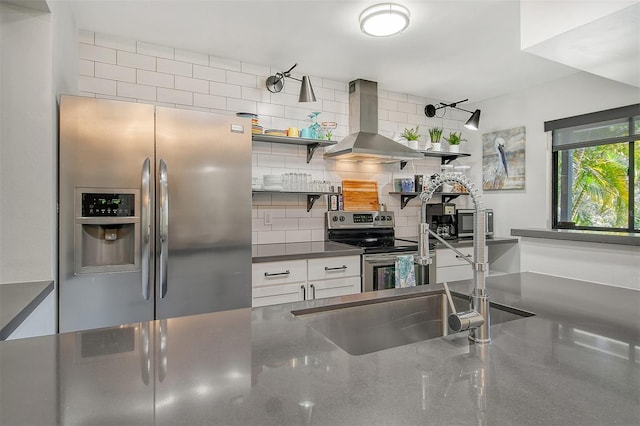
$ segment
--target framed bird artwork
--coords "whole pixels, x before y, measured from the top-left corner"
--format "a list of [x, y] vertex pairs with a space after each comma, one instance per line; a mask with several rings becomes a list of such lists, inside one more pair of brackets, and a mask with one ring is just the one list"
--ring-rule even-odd
[[483, 183], [483, 190], [502, 190], [525, 189], [525, 173], [526, 135], [525, 126], [484, 134], [482, 135], [483, 155], [483, 171], [482, 175]]

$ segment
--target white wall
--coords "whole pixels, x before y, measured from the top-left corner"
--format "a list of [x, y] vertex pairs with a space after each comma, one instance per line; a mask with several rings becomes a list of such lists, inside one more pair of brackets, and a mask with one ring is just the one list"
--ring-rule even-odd
[[56, 199], [53, 182], [55, 157], [54, 144], [54, 112], [52, 98], [52, 59], [51, 14], [3, 4], [0, 4], [1, 105], [0, 174], [0, 283], [47, 280], [53, 279], [55, 259], [53, 246], [56, 224], [54, 219]]
[[576, 279], [614, 286], [640, 290], [640, 251], [637, 246], [593, 243], [584, 242], [521, 237], [520, 242], [521, 270], [535, 272]]
[[[484, 191], [483, 199], [487, 207], [494, 208], [496, 235], [509, 236], [511, 228], [549, 228], [551, 224], [551, 135], [544, 132], [543, 122], [551, 120], [633, 104], [640, 100], [640, 89], [582, 72], [575, 75], [483, 102], [476, 106], [482, 109], [481, 131], [472, 135], [470, 149], [474, 164], [472, 171], [474, 181], [480, 181], [482, 165], [482, 134], [522, 126], [526, 126], [526, 188], [522, 190], [498, 191]], [[639, 277], [637, 248], [632, 246], [618, 247], [612, 245], [571, 243], [551, 240], [526, 239], [521, 242], [521, 270], [539, 272], [596, 282], [638, 288]], [[615, 256], [606, 255], [598, 256], [599, 251], [606, 253], [621, 252], [616, 262], [623, 262], [614, 275], [608, 271], [615, 267], [610, 262]]]
[[482, 159], [481, 134], [522, 126], [526, 126], [526, 181], [524, 190], [483, 191], [483, 199], [486, 205], [494, 209], [496, 233], [500, 236], [509, 236], [511, 228], [549, 228], [551, 219], [551, 134], [544, 132], [544, 122], [551, 120], [623, 106], [636, 103], [640, 100], [640, 89], [589, 74], [580, 72], [574, 75], [525, 90], [485, 101], [477, 105], [482, 111], [480, 132], [469, 134], [469, 150], [472, 154], [473, 164], [472, 173], [474, 182], [481, 181]]

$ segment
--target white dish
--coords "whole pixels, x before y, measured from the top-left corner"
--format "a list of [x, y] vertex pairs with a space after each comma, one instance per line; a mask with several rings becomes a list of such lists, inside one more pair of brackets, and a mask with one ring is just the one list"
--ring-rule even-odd
[[267, 185], [265, 184], [262, 188], [263, 190], [274, 191], [280, 191], [284, 188], [280, 185]]

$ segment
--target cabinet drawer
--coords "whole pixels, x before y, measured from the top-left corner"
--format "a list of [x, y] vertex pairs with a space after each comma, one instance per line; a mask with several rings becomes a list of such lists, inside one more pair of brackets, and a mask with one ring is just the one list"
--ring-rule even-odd
[[291, 261], [257, 263], [252, 265], [252, 281], [253, 287], [270, 285], [283, 283], [306, 282], [307, 273], [306, 260], [293, 260]]
[[[436, 263], [437, 267], [467, 265], [470, 269], [470, 265], [456, 253], [451, 250], [447, 249], [439, 249], [436, 253]], [[464, 254], [469, 260], [473, 260], [473, 247], [464, 247], [457, 249]], [[485, 245], [485, 260], [489, 259], [488, 258], [488, 251]]]
[[252, 307], [257, 307], [285, 303], [291, 303], [303, 300], [306, 289], [305, 283], [293, 283], [291, 284], [278, 284], [270, 286], [266, 286], [254, 287], [252, 291]]
[[308, 259], [308, 280], [322, 280], [347, 277], [360, 276], [360, 256], [342, 256], [338, 257], [318, 258]]
[[322, 281], [311, 282], [308, 284], [309, 288], [309, 293], [307, 297], [308, 299], [313, 298], [317, 299], [327, 297], [341, 296], [351, 294], [356, 294], [361, 292], [361, 281], [359, 276], [348, 277]]

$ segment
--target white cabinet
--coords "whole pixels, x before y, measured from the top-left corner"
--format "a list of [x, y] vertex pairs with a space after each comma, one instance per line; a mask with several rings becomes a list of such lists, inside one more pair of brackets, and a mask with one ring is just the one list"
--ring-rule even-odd
[[[436, 250], [436, 282], [446, 282], [473, 278], [473, 270], [470, 264], [458, 254], [447, 248]], [[473, 247], [463, 247], [461, 248], [457, 248], [466, 258], [473, 261]], [[485, 259], [488, 259], [488, 251], [485, 245]]]
[[260, 263], [252, 264], [252, 306], [254, 307], [293, 302], [358, 293], [361, 291], [360, 256], [340, 256], [334, 257]]
[[309, 290], [306, 300], [328, 297], [338, 296], [350, 294], [360, 293], [361, 289], [361, 266], [360, 256], [343, 256], [336, 257], [308, 259], [308, 275], [307, 275]]

